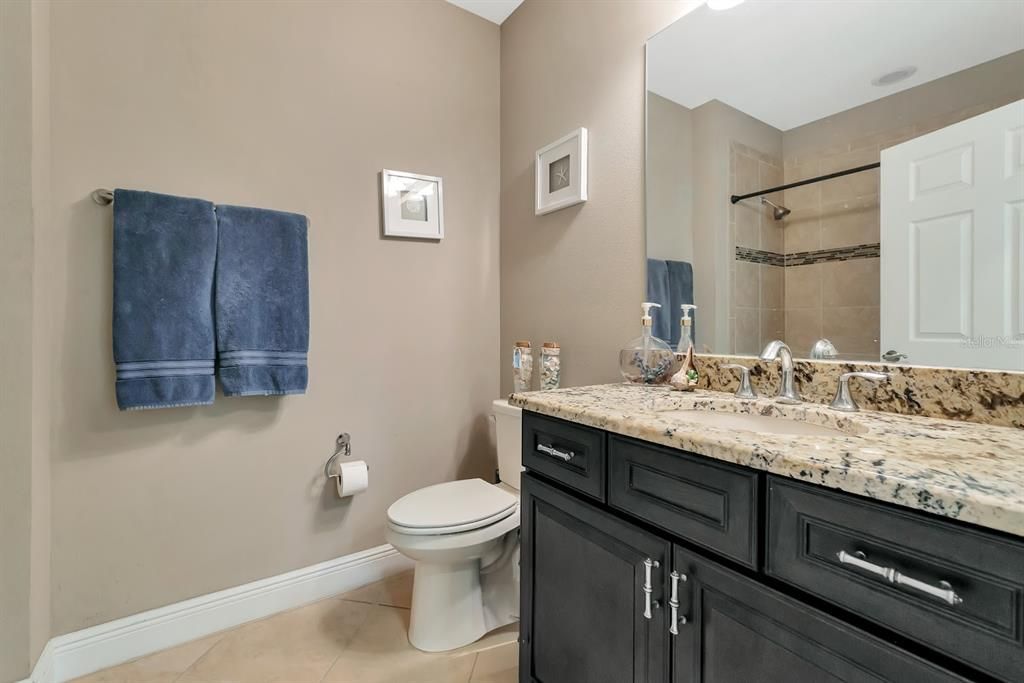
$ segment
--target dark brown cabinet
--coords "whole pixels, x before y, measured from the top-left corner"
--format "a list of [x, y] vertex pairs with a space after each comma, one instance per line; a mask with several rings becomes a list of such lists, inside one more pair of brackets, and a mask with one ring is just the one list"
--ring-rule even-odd
[[522, 480], [521, 625], [520, 680], [527, 683], [668, 683], [667, 626], [662, 608], [655, 606], [663, 601], [659, 572], [671, 558], [671, 545], [666, 541], [526, 474]]
[[751, 683], [759, 681], [814, 683], [860, 682], [941, 683], [965, 680], [786, 595], [697, 554], [677, 547], [674, 553], [674, 571], [686, 578], [679, 602], [686, 623], [680, 625], [672, 647], [673, 683]]
[[[1018, 681], [1024, 591], [1018, 579], [1024, 543], [930, 516], [799, 483], [527, 412], [524, 416], [524, 473], [522, 487], [521, 618], [520, 683], [772, 683]], [[935, 567], [944, 532], [958, 547], [940, 557], [956, 558], [959, 573], [946, 571], [959, 595], [990, 607], [984, 617], [1013, 636], [1008, 638], [975, 624], [977, 608], [935, 611], [926, 630], [915, 620], [899, 626], [911, 614], [873, 610], [878, 601], [918, 595], [899, 593], [906, 587], [878, 585], [877, 577], [859, 574], [832, 558], [840, 546], [896, 562], [938, 586], [944, 585], [905, 557]], [[549, 461], [538, 444], [574, 454], [579, 470]], [[942, 629], [964, 628], [962, 637], [940, 649], [929, 634]], [[888, 559], [880, 550], [887, 543], [902, 554]]]

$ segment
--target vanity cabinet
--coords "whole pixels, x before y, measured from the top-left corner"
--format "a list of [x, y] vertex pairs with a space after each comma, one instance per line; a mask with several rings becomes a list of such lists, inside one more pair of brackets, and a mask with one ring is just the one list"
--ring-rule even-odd
[[523, 474], [521, 492], [521, 548], [520, 681], [547, 683], [661, 683], [669, 681], [665, 611], [655, 606], [663, 600], [660, 569], [672, 560], [670, 542], [578, 499], [529, 474]]
[[[1020, 681], [1022, 619], [1024, 544], [927, 515], [911, 512], [583, 426], [524, 412], [524, 475], [522, 481], [522, 579], [520, 683], [642, 683], [874, 682]], [[949, 614], [902, 585], [900, 594], [911, 602], [882, 609], [882, 598], [863, 591], [878, 590], [876, 577], [859, 575], [830, 557], [837, 542], [853, 552], [866, 547], [873, 557], [887, 535], [901, 542], [906, 569], [917, 568], [943, 541], [942, 531], [956, 548], [945, 555], [958, 595], [976, 601], [971, 609]], [[571, 440], [602, 456], [605, 491], [583, 491], [573, 473], [561, 467], [534, 468], [536, 445], [553, 443], [564, 449]], [[928, 533], [905, 526], [907, 522], [938, 525]], [[867, 504], [869, 512], [843, 507]], [[890, 526], [876, 515], [892, 515]]]
[[788, 596], [696, 553], [677, 546], [674, 551], [674, 572], [687, 578], [680, 596], [680, 609], [687, 622], [678, 626], [679, 634], [673, 637], [672, 656], [673, 683], [725, 682], [734, 683], [774, 682], [825, 683], [852, 682], [949, 682], [966, 680]]

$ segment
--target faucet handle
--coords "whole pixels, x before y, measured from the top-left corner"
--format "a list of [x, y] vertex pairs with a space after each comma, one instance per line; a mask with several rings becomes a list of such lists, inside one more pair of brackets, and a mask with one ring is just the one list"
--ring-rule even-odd
[[859, 407], [852, 397], [849, 390], [849, 380], [856, 377], [870, 380], [878, 382], [891, 380], [891, 373], [871, 371], [846, 372], [840, 375], [836, 394], [830, 406], [833, 410], [844, 412], [855, 412], [859, 410]]
[[747, 399], [755, 399], [758, 397], [751, 384], [750, 377], [750, 368], [739, 364], [725, 364], [721, 366], [723, 369], [738, 370], [741, 372], [739, 386], [734, 395], [738, 398]]

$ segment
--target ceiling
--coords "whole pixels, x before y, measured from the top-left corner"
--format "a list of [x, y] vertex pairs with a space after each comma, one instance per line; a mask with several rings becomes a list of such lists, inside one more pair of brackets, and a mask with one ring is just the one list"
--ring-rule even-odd
[[522, 0], [446, 0], [450, 3], [491, 21], [499, 25], [514, 12], [517, 7], [524, 1]]
[[[933, 3], [923, 0], [822, 2], [782, 0], [748, 0], [737, 7], [719, 12], [702, 5], [648, 41], [648, 90], [692, 109], [714, 98], [784, 131], [892, 94], [1024, 48], [1024, 0], [948, 0]], [[914, 76], [887, 86], [873, 86], [871, 80], [906, 66], [918, 67]]]

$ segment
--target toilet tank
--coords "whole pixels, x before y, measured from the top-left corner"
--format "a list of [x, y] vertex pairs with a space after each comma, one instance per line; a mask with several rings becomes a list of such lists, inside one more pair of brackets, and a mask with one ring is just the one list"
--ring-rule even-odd
[[499, 476], [501, 481], [518, 490], [520, 489], [520, 477], [522, 469], [522, 408], [510, 405], [507, 400], [493, 400], [492, 408], [495, 424]]

